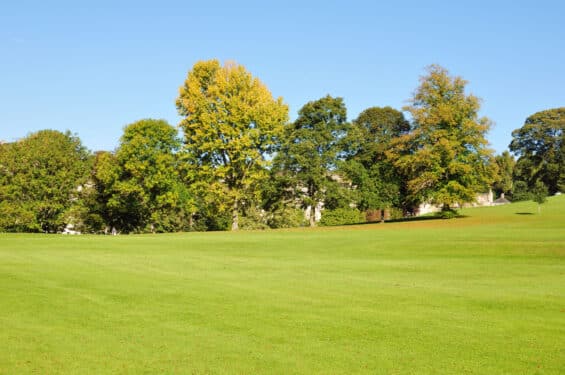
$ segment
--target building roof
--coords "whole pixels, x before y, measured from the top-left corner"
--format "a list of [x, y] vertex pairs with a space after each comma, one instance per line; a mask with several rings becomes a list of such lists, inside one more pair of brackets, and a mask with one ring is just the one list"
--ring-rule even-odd
[[494, 203], [493, 204], [497, 205], [508, 204], [512, 202], [505, 198], [504, 193], [502, 193], [500, 197], [492, 202]]

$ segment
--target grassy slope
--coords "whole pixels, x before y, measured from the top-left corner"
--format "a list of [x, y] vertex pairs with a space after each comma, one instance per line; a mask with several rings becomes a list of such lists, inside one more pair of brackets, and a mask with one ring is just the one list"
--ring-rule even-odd
[[33, 235], [0, 235], [0, 374], [101, 373], [147, 374], [164, 373], [251, 373], [490, 374], [563, 374], [565, 367], [565, 196], [551, 198], [539, 216], [534, 203], [521, 203], [503, 207], [468, 209], [464, 219], [414, 222], [317, 229], [247, 233], [200, 233], [156, 236], [76, 237]]

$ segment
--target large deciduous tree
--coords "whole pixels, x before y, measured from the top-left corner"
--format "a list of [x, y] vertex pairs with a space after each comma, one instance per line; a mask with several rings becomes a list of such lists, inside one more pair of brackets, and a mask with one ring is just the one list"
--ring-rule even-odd
[[479, 192], [486, 190], [493, 181], [496, 168], [493, 162], [492, 151], [487, 148], [488, 143], [485, 137], [490, 125], [489, 118], [479, 117], [480, 101], [475, 95], [465, 93], [466, 81], [459, 77], [451, 77], [446, 69], [435, 64], [428, 68], [428, 74], [421, 78], [420, 84], [410, 101], [410, 105], [403, 108], [412, 115], [412, 129], [409, 133], [398, 138], [389, 154], [395, 160], [394, 164], [408, 177], [407, 188], [410, 199], [415, 204], [427, 201], [442, 205], [444, 210], [448, 210], [458, 203], [473, 202]]
[[145, 119], [126, 126], [115, 155], [110, 153], [101, 153], [97, 155], [94, 177], [100, 203], [95, 205], [109, 225], [126, 232], [147, 230], [154, 231], [172, 231], [186, 229], [184, 221], [189, 222], [190, 200], [179, 174], [179, 165], [178, 151], [181, 143], [176, 129], [163, 120]]
[[335, 183], [331, 172], [336, 170], [336, 165], [341, 152], [339, 144], [346, 131], [346, 108], [342, 98], [335, 98], [328, 95], [318, 100], [309, 102], [302, 107], [295, 122], [287, 128], [281, 152], [277, 156], [275, 160], [275, 172], [282, 175], [287, 181], [287, 188], [294, 191], [294, 196], [300, 201], [303, 208], [311, 207], [309, 221], [311, 226], [315, 226], [315, 207], [324, 200], [331, 185]]
[[361, 210], [387, 208], [400, 205], [403, 187], [402, 178], [386, 153], [390, 148], [393, 140], [409, 131], [410, 125], [401, 112], [390, 107], [372, 107], [362, 111], [352, 124], [344, 141], [347, 152], [347, 159], [341, 166], [356, 189], [358, 197], [357, 205]]
[[181, 89], [176, 103], [179, 114], [184, 117], [179, 125], [184, 133], [184, 152], [191, 183], [203, 200], [216, 202], [220, 211], [230, 211], [232, 218], [231, 230], [238, 230], [240, 213], [244, 205], [249, 205], [259, 197], [261, 183], [268, 177], [269, 155], [276, 151], [283, 128], [288, 121], [288, 108], [280, 98], [274, 99], [266, 86], [258, 79], [252, 76], [243, 66], [231, 62], [222, 66], [217, 60], [196, 62]]
[[509, 148], [518, 158], [516, 165], [514, 178], [519, 185], [523, 185], [525, 189], [532, 190], [536, 187], [536, 183], [540, 181], [547, 186], [549, 194], [554, 194], [561, 190], [565, 190], [565, 107], [561, 107], [538, 112], [528, 117], [522, 127], [512, 132], [513, 139], [510, 144]]
[[87, 180], [91, 165], [91, 155], [78, 138], [68, 132], [64, 133], [53, 130], [41, 130], [13, 143], [0, 145], [0, 228], [7, 231], [44, 232], [52, 232], [61, 231], [69, 221], [68, 212], [77, 202], [80, 188]]

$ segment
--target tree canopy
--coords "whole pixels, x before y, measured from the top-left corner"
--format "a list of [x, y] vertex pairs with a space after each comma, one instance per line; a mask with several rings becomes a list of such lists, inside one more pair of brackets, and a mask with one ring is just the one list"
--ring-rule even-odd
[[[109, 182], [110, 197], [108, 201], [108, 208], [114, 211], [114, 218], [121, 230], [129, 231], [143, 229], [146, 225], [152, 231], [168, 231], [182, 229], [182, 225], [178, 222], [179, 218], [185, 219], [189, 210], [186, 189], [182, 183], [179, 172], [178, 152], [180, 145], [180, 140], [176, 129], [163, 120], [145, 119], [126, 126], [115, 155], [115, 161], [107, 160], [107, 173], [115, 169], [113, 180]], [[99, 177], [103, 176], [103, 170], [99, 170]], [[127, 210], [119, 209], [127, 206]], [[103, 168], [105, 164], [98, 164]]]
[[300, 201], [303, 208], [311, 207], [309, 221], [311, 226], [315, 226], [315, 207], [324, 200], [328, 188], [335, 182], [331, 174], [335, 172], [338, 159], [341, 155], [340, 142], [346, 131], [346, 108], [342, 98], [335, 98], [328, 95], [320, 99], [309, 102], [300, 109], [296, 120], [286, 131], [281, 151], [275, 160], [275, 170], [288, 178], [288, 188], [294, 191], [296, 199]]
[[252, 76], [243, 66], [232, 63], [228, 63], [223, 66], [215, 59], [196, 63], [181, 88], [176, 103], [179, 114], [184, 117], [179, 125], [184, 133], [184, 151], [190, 181], [197, 193], [207, 201], [213, 200], [221, 211], [230, 211], [232, 215], [232, 230], [237, 230], [239, 226], [239, 216], [242, 208], [258, 198], [260, 185], [268, 176], [269, 156], [277, 150], [284, 125], [288, 122], [288, 108], [280, 98], [274, 99], [266, 86], [258, 79]]
[[473, 202], [476, 198], [476, 194], [487, 189], [494, 179], [495, 169], [491, 150], [487, 148], [486, 134], [490, 126], [490, 120], [485, 117], [479, 117], [480, 100], [472, 94], [465, 94], [465, 87], [467, 82], [460, 77], [452, 77], [446, 69], [437, 65], [432, 65], [427, 70], [427, 74], [420, 79], [420, 84], [410, 101], [410, 105], [403, 108], [412, 115], [412, 131], [397, 138], [393, 147], [388, 154], [394, 161], [395, 166], [407, 177], [407, 188], [410, 199], [414, 204], [429, 201], [442, 205], [446, 210], [458, 203]]
[[341, 168], [357, 189], [358, 197], [357, 205], [361, 210], [385, 208], [400, 204], [403, 186], [401, 177], [387, 153], [392, 144], [392, 141], [410, 130], [410, 125], [401, 112], [390, 107], [371, 107], [361, 112], [349, 128], [344, 142], [347, 153], [347, 161], [341, 164]]
[[90, 154], [77, 137], [68, 132], [64, 133], [53, 130], [41, 130], [13, 143], [0, 145], [0, 227], [7, 231], [44, 232], [54, 232], [61, 231], [69, 221], [68, 212], [76, 202], [80, 189], [87, 181], [91, 166]]
[[559, 191], [565, 190], [565, 107], [561, 107], [538, 112], [528, 117], [522, 127], [512, 132], [512, 140], [509, 146], [510, 150], [518, 157], [514, 174], [514, 178], [521, 183], [524, 188], [531, 191], [536, 186], [536, 182], [540, 181], [547, 187], [549, 194], [554, 194]]
[[476, 201], [478, 194], [491, 190], [511, 195], [513, 200], [541, 199], [565, 189], [565, 107], [544, 110], [529, 116], [522, 127], [512, 133], [513, 139], [508, 150], [494, 158], [486, 139], [491, 121], [479, 115], [481, 99], [466, 92], [467, 82], [438, 65], [429, 66], [403, 112], [390, 107], [371, 107], [364, 110], [351, 123], [347, 122], [347, 110], [343, 98], [327, 95], [302, 105], [295, 121], [289, 124], [288, 107], [281, 98], [274, 98], [268, 88], [241, 65], [208, 60], [195, 63], [179, 90], [176, 107], [181, 119], [177, 129], [163, 120], [143, 119], [125, 126], [117, 149], [90, 153], [77, 136], [52, 130], [39, 131], [13, 143], [0, 142], [0, 231], [67, 232], [73, 227], [76, 232], [101, 233], [131, 233], [197, 230], [256, 229], [341, 224], [400, 217], [418, 213], [421, 203], [430, 203], [443, 208], [442, 217], [454, 216], [453, 208]]
[[513, 191], [514, 186], [513, 179], [513, 173], [516, 163], [514, 158], [508, 151], [504, 151], [503, 153], [495, 157], [495, 161], [498, 168], [498, 171], [493, 187], [494, 192], [498, 195], [503, 194], [507, 194], [511, 195]]

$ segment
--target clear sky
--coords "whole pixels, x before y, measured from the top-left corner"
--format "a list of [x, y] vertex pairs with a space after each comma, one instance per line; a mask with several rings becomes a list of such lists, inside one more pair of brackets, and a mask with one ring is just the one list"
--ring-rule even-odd
[[565, 1], [450, 1], [278, 1], [119, 1], [2, 1], [0, 7], [0, 139], [11, 141], [41, 129], [69, 130], [77, 134], [90, 150], [113, 150], [117, 145], [124, 126], [142, 118], [162, 118], [177, 126], [179, 120], [174, 103], [180, 87], [194, 63], [203, 59], [235, 60], [264, 82], [275, 96], [283, 96], [293, 119], [302, 105], [327, 94], [343, 97], [348, 109], [348, 119], [354, 119], [364, 108], [387, 105], [400, 109], [416, 88], [427, 64], [437, 63], [469, 81], [468, 91], [484, 99], [481, 113], [496, 123], [487, 137], [497, 152], [505, 150], [510, 142], [512, 130], [522, 126], [526, 117], [540, 110], [565, 106]]

